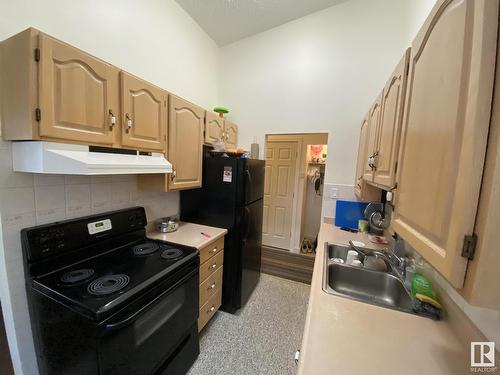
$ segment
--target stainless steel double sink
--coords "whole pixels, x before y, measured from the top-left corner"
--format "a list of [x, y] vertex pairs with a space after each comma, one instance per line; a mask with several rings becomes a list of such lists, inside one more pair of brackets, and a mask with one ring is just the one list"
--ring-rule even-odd
[[330, 259], [337, 258], [341, 258], [345, 263], [349, 247], [328, 243], [324, 246], [326, 252], [324, 269], [323, 290], [327, 293], [378, 306], [397, 310], [414, 314], [412, 310], [413, 302], [413, 298], [405, 287], [403, 282], [390, 270], [382, 271], [367, 269], [334, 262]]

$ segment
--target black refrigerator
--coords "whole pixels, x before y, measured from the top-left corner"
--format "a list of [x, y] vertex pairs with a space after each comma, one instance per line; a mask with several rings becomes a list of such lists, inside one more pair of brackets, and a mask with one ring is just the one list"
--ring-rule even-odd
[[211, 156], [209, 149], [205, 146], [203, 165], [203, 179], [202, 188], [184, 191], [181, 192], [181, 220], [206, 225], [224, 228], [229, 231], [225, 238], [222, 296], [222, 304], [221, 309], [227, 312], [234, 313], [245, 304], [258, 282], [260, 275], [263, 205], [264, 179], [264, 160], [258, 160], [233, 157]]

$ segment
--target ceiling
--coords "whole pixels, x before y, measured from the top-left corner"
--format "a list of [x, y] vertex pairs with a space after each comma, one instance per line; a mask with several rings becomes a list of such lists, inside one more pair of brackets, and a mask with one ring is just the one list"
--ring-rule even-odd
[[261, 32], [302, 17], [309, 14], [332, 6], [348, 0], [176, 0], [187, 12], [207, 33], [220, 47], [241, 39]]

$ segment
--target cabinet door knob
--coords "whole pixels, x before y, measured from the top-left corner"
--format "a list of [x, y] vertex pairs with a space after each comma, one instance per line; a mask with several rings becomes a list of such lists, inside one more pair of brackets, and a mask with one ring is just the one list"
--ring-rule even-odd
[[206, 312], [209, 313], [210, 313], [214, 311], [215, 310], [215, 306], [213, 306]]
[[131, 128], [132, 128], [133, 124], [132, 119], [128, 113], [126, 113], [126, 132], [128, 133]]
[[116, 116], [114, 115], [112, 110], [110, 108], [109, 113], [109, 121], [110, 121], [109, 125], [109, 129], [112, 131], [114, 126], [116, 123]]
[[207, 289], [210, 290], [211, 290], [215, 288], [216, 287], [216, 283], [214, 283]]
[[209, 268], [209, 269], [213, 269], [216, 268], [217, 264], [216, 263], [212, 264]]

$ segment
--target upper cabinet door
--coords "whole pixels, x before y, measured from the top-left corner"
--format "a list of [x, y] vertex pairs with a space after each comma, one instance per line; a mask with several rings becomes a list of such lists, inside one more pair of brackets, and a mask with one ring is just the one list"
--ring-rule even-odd
[[237, 147], [237, 143], [238, 129], [237, 125], [229, 121], [225, 120], [225, 126], [224, 124], [225, 134], [225, 145], [226, 149], [236, 148]]
[[489, 125], [497, 43], [498, 0], [439, 0], [412, 44], [407, 99], [405, 110], [397, 179], [397, 201], [393, 218], [393, 228], [457, 288], [462, 288], [468, 259], [461, 256], [465, 236], [473, 233], [476, 214]]
[[40, 34], [40, 55], [39, 100], [41, 112], [40, 131], [40, 137], [62, 139], [92, 144], [104, 144], [111, 145], [115, 142], [116, 120], [119, 115], [119, 70], [77, 49], [44, 34]]
[[366, 157], [367, 144], [368, 130], [368, 113], [363, 120], [361, 126], [359, 142], [358, 152], [355, 181], [355, 187], [354, 185], [355, 192], [358, 198], [361, 198], [363, 183], [364, 168]]
[[382, 92], [373, 104], [369, 111], [368, 116], [367, 150], [365, 155], [364, 168], [364, 179], [367, 181], [373, 181], [374, 161], [375, 163], [378, 132], [380, 117], [381, 110]]
[[399, 146], [400, 135], [403, 115], [406, 87], [410, 49], [408, 49], [388, 81], [383, 91], [382, 106], [382, 111], [380, 117], [380, 123], [378, 133], [378, 145], [376, 148], [375, 167], [374, 182], [387, 188], [390, 189], [394, 186]]
[[168, 159], [172, 163], [174, 171], [168, 178], [168, 191], [186, 189], [200, 187], [202, 183], [202, 151], [204, 122], [205, 110], [177, 97], [170, 95], [169, 123], [168, 146]]
[[139, 149], [165, 151], [165, 143], [167, 123], [167, 107], [168, 93], [165, 91], [149, 83], [122, 71], [121, 76], [122, 98], [122, 138], [121, 142], [123, 146]]
[[223, 140], [224, 136], [224, 118], [222, 118], [218, 115], [212, 112], [207, 111], [205, 117], [206, 115], [205, 122], [205, 142], [211, 144], [215, 142]]

